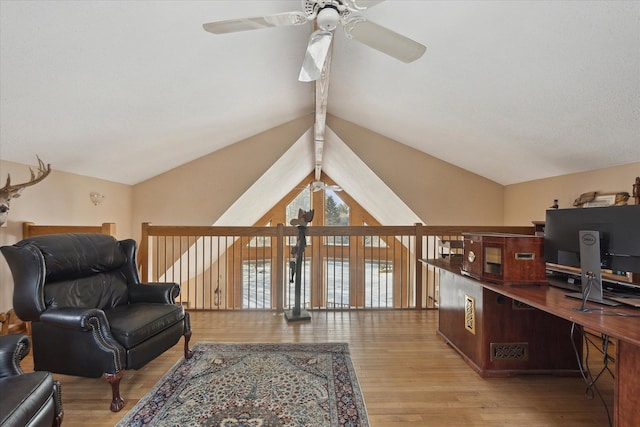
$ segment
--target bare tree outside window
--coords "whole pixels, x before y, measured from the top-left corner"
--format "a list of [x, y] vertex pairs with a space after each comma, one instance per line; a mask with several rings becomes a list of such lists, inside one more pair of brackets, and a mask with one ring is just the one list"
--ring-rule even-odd
[[[334, 192], [330, 190], [325, 190], [325, 225], [330, 226], [348, 226], [350, 221], [350, 210], [348, 205]], [[348, 245], [349, 241], [347, 236], [329, 236], [327, 239], [327, 245]]]

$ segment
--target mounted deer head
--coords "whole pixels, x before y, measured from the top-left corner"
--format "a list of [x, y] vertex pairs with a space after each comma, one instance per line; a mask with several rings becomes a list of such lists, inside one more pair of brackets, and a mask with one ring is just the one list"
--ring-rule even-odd
[[0, 226], [6, 222], [9, 209], [10, 209], [10, 199], [19, 197], [21, 192], [24, 188], [35, 184], [41, 181], [48, 176], [51, 171], [51, 167], [50, 164], [45, 165], [38, 156], [38, 166], [37, 177], [32, 168], [29, 168], [31, 175], [30, 181], [21, 184], [11, 185], [9, 173], [7, 176], [6, 185], [0, 189]]

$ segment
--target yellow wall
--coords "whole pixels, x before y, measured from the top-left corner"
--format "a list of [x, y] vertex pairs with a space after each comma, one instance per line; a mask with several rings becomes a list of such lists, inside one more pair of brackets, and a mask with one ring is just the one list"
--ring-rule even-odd
[[[133, 186], [57, 171], [54, 164], [52, 174], [42, 182], [24, 190], [21, 197], [12, 201], [8, 224], [0, 229], [0, 245], [12, 244], [22, 239], [21, 224], [26, 220], [37, 224], [92, 225], [108, 222], [116, 222], [118, 238], [139, 238], [141, 222], [151, 222], [157, 225], [211, 225], [314, 123], [311, 115], [284, 124]], [[640, 163], [504, 186], [452, 165], [351, 123], [329, 116], [327, 124], [417, 215], [431, 225], [529, 225], [534, 220], [544, 220], [545, 211], [556, 197], [562, 207], [570, 207], [576, 197], [587, 191], [612, 192], [631, 191], [636, 176], [640, 176]], [[0, 312], [11, 306], [12, 280], [4, 259], [0, 256]], [[28, 165], [0, 161], [0, 179], [3, 185], [7, 173], [11, 174], [13, 182], [27, 181], [29, 177]], [[98, 191], [106, 196], [101, 206], [93, 206], [88, 198], [91, 191]]]
[[[41, 182], [24, 189], [18, 198], [12, 199], [7, 223], [0, 230], [0, 246], [13, 244], [22, 239], [22, 222], [30, 222], [46, 225], [96, 225], [106, 222], [115, 222], [117, 237], [122, 238], [131, 236], [132, 192], [131, 186], [79, 175], [57, 171], [52, 164], [52, 173]], [[13, 281], [4, 257], [0, 256], [0, 312], [12, 306]], [[4, 186], [7, 174], [11, 175], [12, 184], [29, 181], [30, 175], [28, 165], [0, 160], [0, 185]], [[102, 205], [94, 207], [88, 196], [93, 190], [106, 195]]]
[[[138, 184], [133, 187], [133, 222], [136, 228], [133, 235], [137, 240], [140, 235], [140, 223], [150, 222], [156, 225], [211, 225], [221, 216], [234, 201], [238, 198], [296, 141], [313, 125], [313, 116], [309, 115], [274, 128], [229, 146]], [[264, 207], [256, 206], [256, 209], [268, 209], [272, 206]]]
[[[133, 223], [135, 228], [144, 221], [158, 225], [209, 225], [214, 223], [238, 197], [242, 195], [313, 123], [313, 117], [309, 116], [285, 124], [181, 166], [134, 186], [134, 206]], [[432, 225], [458, 224], [501, 225], [503, 220], [503, 186], [346, 121], [328, 115], [327, 124], [417, 215]], [[256, 210], [265, 212], [272, 206], [256, 206]], [[134, 229], [134, 238], [139, 239], [140, 229]]]
[[[75, 174], [58, 171], [52, 164], [52, 173], [41, 182], [24, 189], [19, 198], [12, 199], [6, 226], [1, 228], [0, 241], [4, 244], [22, 239], [22, 222], [29, 221], [37, 224], [66, 225], [96, 225], [106, 222], [116, 222], [118, 236], [127, 237], [131, 235], [132, 193], [132, 186]], [[30, 176], [29, 165], [4, 161], [0, 161], [0, 177], [3, 186], [7, 175], [10, 174], [12, 183], [27, 182]], [[90, 200], [89, 195], [92, 190], [106, 195], [101, 205], [95, 207]]]
[[[553, 199], [558, 199], [560, 208], [571, 208], [575, 199], [584, 193], [594, 191], [602, 193], [628, 192], [631, 196], [636, 176], [640, 176], [640, 162], [636, 162], [625, 165], [543, 179], [506, 186], [505, 191], [504, 213], [505, 225], [526, 225], [533, 221], [545, 221], [545, 211], [553, 204]], [[634, 203], [632, 198], [629, 203]]]
[[[503, 186], [487, 179], [354, 124], [328, 115], [327, 124], [412, 210], [429, 225], [503, 225]], [[529, 221], [518, 225], [529, 225]]]

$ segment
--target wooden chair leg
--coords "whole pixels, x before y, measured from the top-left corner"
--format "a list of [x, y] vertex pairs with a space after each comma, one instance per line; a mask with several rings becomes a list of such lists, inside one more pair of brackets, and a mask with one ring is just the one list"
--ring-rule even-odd
[[111, 384], [112, 390], [112, 400], [110, 406], [110, 410], [113, 412], [119, 412], [124, 406], [124, 401], [120, 394], [119, 388], [120, 382], [124, 374], [124, 371], [121, 371], [115, 374], [110, 374], [106, 373], [102, 376]]
[[1, 326], [0, 331], [0, 335], [4, 335], [18, 333], [25, 333], [31, 337], [31, 322], [24, 322], [16, 315], [14, 310], [10, 309], [7, 313], [0, 313], [0, 322]]
[[7, 319], [8, 321], [8, 315], [5, 313], [0, 313], [0, 335], [4, 335], [8, 334], [8, 324]]
[[62, 423], [64, 414], [61, 393], [61, 386], [60, 381], [54, 379], [54, 394], [56, 415], [52, 421], [52, 427], [60, 427]]
[[189, 343], [192, 333], [190, 330], [184, 333], [184, 356], [186, 360], [190, 359], [193, 355], [193, 351], [189, 349]]

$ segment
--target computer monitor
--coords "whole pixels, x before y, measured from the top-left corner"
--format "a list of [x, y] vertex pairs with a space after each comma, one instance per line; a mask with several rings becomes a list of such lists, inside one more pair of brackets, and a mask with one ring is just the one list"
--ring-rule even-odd
[[640, 205], [619, 206], [547, 210], [545, 225], [545, 262], [569, 266], [580, 267], [580, 251], [579, 230], [591, 230], [598, 231], [601, 241], [601, 267], [615, 271], [640, 273]]
[[[640, 205], [626, 205], [620, 206], [548, 210], [546, 213], [544, 253], [546, 262], [563, 266], [577, 267], [581, 269], [583, 279], [589, 271], [596, 275], [600, 275], [593, 263], [599, 264], [600, 269], [609, 269], [616, 273], [640, 273]], [[580, 231], [589, 231], [593, 241], [596, 236], [599, 244], [590, 246], [588, 252], [583, 243], [583, 254], [581, 255]], [[602, 285], [601, 278], [597, 277], [598, 282]], [[595, 262], [593, 257], [598, 257]]]

